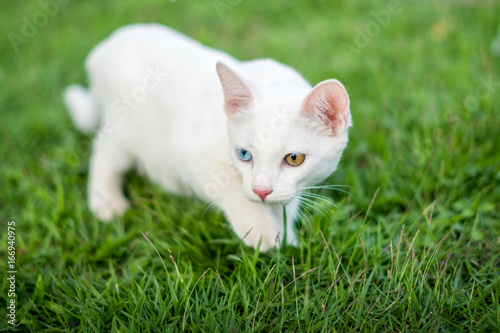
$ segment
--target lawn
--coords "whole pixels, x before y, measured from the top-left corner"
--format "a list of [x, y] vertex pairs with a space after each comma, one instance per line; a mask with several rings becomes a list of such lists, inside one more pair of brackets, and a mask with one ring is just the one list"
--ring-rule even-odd
[[[173, 1], [146, 0], [74, 1], [70, 0], [4, 1], [0, 23], [0, 218], [2, 241], [0, 248], [1, 276], [15, 277], [15, 298], [7, 277], [0, 282], [0, 331], [37, 332], [159, 332], [182, 330], [212, 332], [264, 331], [387, 332], [500, 331], [500, 48], [500, 2], [495, 0], [459, 1], [314, 1], [282, 0], [263, 2], [236, 0]], [[263, 253], [242, 245], [217, 210], [198, 200], [173, 196], [132, 172], [127, 175], [125, 190], [134, 207], [123, 217], [106, 224], [99, 222], [87, 209], [86, 190], [91, 138], [75, 131], [60, 97], [68, 83], [86, 83], [83, 61], [93, 46], [123, 24], [153, 21], [166, 24], [204, 43], [243, 59], [270, 57], [295, 68], [313, 84], [332, 77], [342, 81], [350, 94], [353, 120], [349, 144], [338, 170], [328, 181], [349, 192], [321, 190], [333, 203], [318, 199], [298, 225], [299, 245]], [[15, 264], [8, 268], [8, 224], [15, 220]], [[7, 322], [11, 302], [15, 300], [15, 327]]]

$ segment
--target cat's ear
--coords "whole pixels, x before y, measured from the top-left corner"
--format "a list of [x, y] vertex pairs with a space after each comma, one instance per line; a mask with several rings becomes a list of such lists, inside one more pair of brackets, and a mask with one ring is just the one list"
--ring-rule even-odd
[[315, 118], [321, 121], [331, 129], [334, 136], [340, 135], [351, 123], [349, 105], [349, 98], [346, 90], [342, 84], [339, 81], [332, 79], [317, 84], [307, 96], [303, 102], [301, 111], [302, 115]]
[[216, 68], [223, 90], [225, 101], [225, 109], [227, 114], [231, 115], [241, 110], [247, 109], [253, 103], [253, 96], [251, 90], [240, 77], [227, 66], [221, 62], [217, 62]]

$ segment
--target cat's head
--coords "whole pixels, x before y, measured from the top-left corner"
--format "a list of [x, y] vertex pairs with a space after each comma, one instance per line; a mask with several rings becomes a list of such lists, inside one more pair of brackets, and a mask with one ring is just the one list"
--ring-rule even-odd
[[336, 80], [326, 80], [313, 87], [282, 84], [273, 86], [262, 86], [239, 76], [224, 64], [218, 63], [217, 70], [223, 89], [225, 101], [224, 107], [228, 118], [229, 139], [231, 149], [230, 154], [234, 165], [242, 177], [242, 191], [250, 200], [270, 204], [286, 204], [306, 188], [323, 182], [335, 171], [348, 140], [348, 128], [351, 124], [348, 95], [342, 84]]

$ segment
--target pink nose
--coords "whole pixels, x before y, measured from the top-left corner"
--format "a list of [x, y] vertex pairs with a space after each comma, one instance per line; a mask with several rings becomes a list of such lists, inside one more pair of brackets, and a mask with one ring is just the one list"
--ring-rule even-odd
[[273, 190], [265, 189], [263, 190], [253, 189], [253, 192], [257, 194], [263, 202], [266, 198], [272, 191]]

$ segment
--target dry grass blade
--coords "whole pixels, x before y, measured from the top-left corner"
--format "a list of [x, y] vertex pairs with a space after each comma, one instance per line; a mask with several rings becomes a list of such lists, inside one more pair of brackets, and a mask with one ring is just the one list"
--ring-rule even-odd
[[[168, 271], [165, 263], [157, 248], [156, 247], [148, 237], [141, 231], [140, 231], [143, 237], [149, 242], [156, 252], [161, 261], [166, 272], [168, 273]], [[180, 278], [180, 273], [179, 276]], [[182, 277], [181, 280], [182, 282]], [[177, 269], [177, 266], [176, 267]]]

